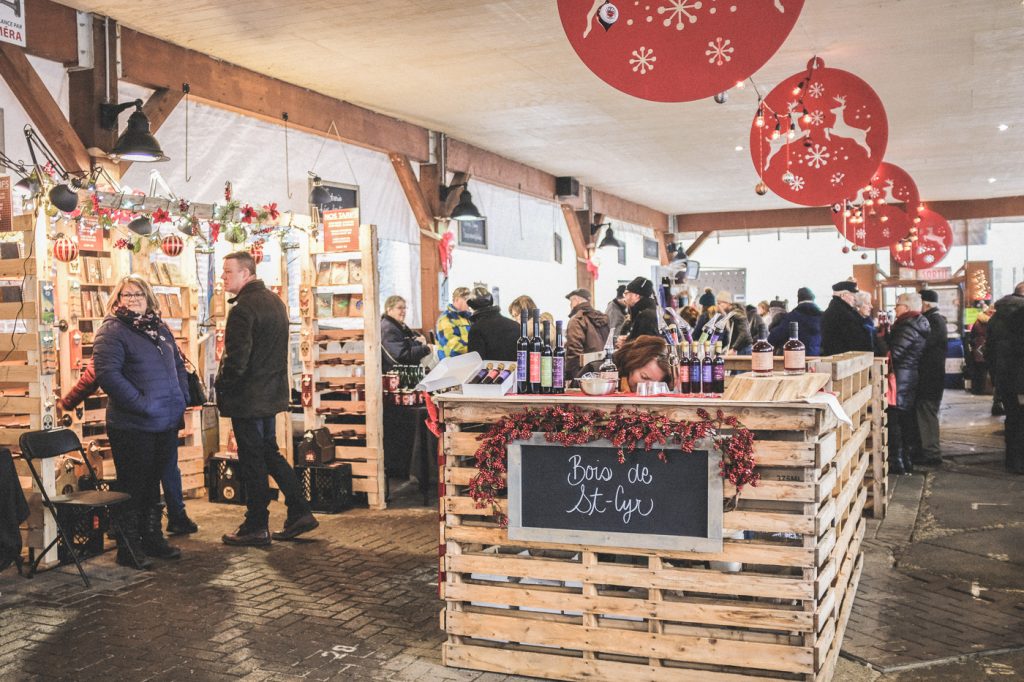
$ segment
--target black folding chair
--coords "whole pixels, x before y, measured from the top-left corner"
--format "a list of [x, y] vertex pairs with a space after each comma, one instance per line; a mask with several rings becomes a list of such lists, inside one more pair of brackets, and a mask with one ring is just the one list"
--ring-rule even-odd
[[20, 437], [19, 444], [22, 454], [41, 493], [43, 504], [50, 512], [58, 529], [58, 536], [30, 562], [27, 577], [32, 577], [42, 559], [58, 542], [62, 543], [72, 558], [87, 588], [92, 587], [79, 559], [78, 553], [61, 523], [59, 511], [63, 509], [79, 514], [85, 514], [98, 509], [106, 510], [119, 543], [131, 548], [117, 519], [114, 508], [129, 500], [130, 496], [125, 493], [100, 490], [81, 491], [49, 498], [33, 460], [45, 460], [60, 455], [78, 452], [87, 467], [92, 480], [99, 480], [76, 433], [66, 428], [61, 429], [27, 432]]

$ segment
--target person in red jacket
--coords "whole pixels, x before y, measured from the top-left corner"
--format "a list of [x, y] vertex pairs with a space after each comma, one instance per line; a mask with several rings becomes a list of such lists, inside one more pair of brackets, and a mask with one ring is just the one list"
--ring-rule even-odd
[[[168, 462], [162, 474], [161, 481], [168, 514], [167, 533], [171, 535], [190, 534], [198, 531], [198, 525], [188, 517], [183, 497], [180, 468], [178, 466], [177, 457], [173, 457]], [[77, 383], [63, 396], [59, 399], [58, 404], [65, 413], [71, 413], [99, 388], [93, 364], [90, 360], [85, 366]]]

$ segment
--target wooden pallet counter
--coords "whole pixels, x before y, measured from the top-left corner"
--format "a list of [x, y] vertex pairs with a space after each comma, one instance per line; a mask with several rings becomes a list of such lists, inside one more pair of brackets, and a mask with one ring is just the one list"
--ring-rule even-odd
[[[828, 680], [834, 669], [863, 564], [860, 546], [864, 535], [865, 475], [871, 459], [855, 439], [839, 446], [839, 421], [827, 406], [802, 402], [764, 403], [643, 397], [630, 405], [677, 420], [697, 420], [697, 409], [724, 410], [755, 432], [754, 452], [763, 481], [756, 487], [745, 488], [735, 509], [724, 512], [721, 550], [708, 552], [627, 547], [557, 541], [512, 540], [490, 508], [479, 509], [467, 489], [474, 474], [477, 438], [488, 425], [511, 413], [556, 404], [611, 411], [619, 404], [617, 399], [576, 396], [508, 396], [496, 400], [443, 395], [436, 398], [444, 425], [440, 538], [441, 598], [446, 602], [440, 622], [447, 635], [442, 657], [447, 666], [562, 680], [617, 679], [634, 681]], [[659, 464], [654, 455], [640, 453], [627, 460]]]

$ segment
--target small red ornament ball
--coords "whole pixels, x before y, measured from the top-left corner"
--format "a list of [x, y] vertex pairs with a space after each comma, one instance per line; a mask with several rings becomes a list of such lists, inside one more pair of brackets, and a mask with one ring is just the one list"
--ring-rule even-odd
[[167, 256], [174, 257], [179, 255], [183, 252], [184, 244], [183, 240], [178, 235], [171, 235], [165, 236], [161, 242], [161, 249]]
[[77, 244], [72, 240], [65, 236], [60, 236], [55, 241], [53, 248], [53, 255], [58, 261], [66, 263], [73, 261], [78, 257], [79, 251]]
[[843, 248], [842, 246], [842, 253], [846, 254], [850, 253], [850, 249], [848, 246], [844, 246]]
[[257, 264], [261, 263], [264, 257], [264, 248], [262, 243], [255, 243], [249, 249], [250, 253], [253, 258], [254, 262]]

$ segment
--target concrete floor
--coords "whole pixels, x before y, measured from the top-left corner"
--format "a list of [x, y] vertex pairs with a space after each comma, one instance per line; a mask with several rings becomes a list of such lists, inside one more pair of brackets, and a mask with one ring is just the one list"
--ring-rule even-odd
[[[418, 495], [411, 490], [386, 512], [359, 510], [321, 518], [322, 527], [300, 543], [276, 543], [268, 549], [225, 548], [218, 537], [241, 522], [241, 507], [191, 501], [189, 510], [202, 526], [200, 534], [176, 541], [185, 552], [181, 561], [159, 563], [153, 572], [135, 572], [114, 565], [112, 552], [87, 562], [95, 587], [86, 592], [73, 569], [54, 569], [26, 582], [10, 570], [0, 576], [0, 680], [420, 680], [508, 681], [525, 679], [441, 667], [436, 592], [437, 510], [418, 506]], [[1024, 679], [1024, 477], [1007, 475], [1001, 470], [1001, 421], [989, 416], [989, 400], [951, 391], [942, 408], [944, 465], [892, 480], [892, 502], [886, 522], [870, 521], [864, 546], [865, 567], [835, 679], [854, 682]], [[280, 524], [284, 509], [274, 503], [272, 524]]]

